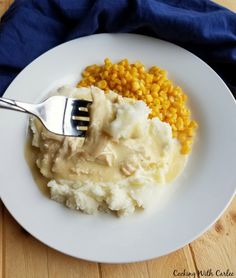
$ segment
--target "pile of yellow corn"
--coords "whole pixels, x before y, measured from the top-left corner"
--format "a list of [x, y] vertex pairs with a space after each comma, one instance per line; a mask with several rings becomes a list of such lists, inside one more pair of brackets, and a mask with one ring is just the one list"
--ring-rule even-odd
[[190, 119], [190, 111], [186, 105], [187, 96], [184, 93], [181, 88], [174, 85], [167, 77], [167, 72], [154, 65], [148, 71], [140, 61], [131, 65], [127, 59], [122, 60], [117, 63], [112, 63], [109, 58], [106, 58], [103, 65], [96, 65], [96, 64], [86, 67], [82, 74], [82, 80], [78, 83], [77, 87], [87, 87], [93, 85], [107, 92], [112, 90], [125, 97], [133, 98], [144, 101], [151, 109], [150, 118], [157, 117], [161, 120], [170, 124], [172, 128], [173, 137], [178, 139], [181, 144], [181, 154], [187, 154], [191, 151], [191, 147], [196, 129], [198, 125], [196, 121]]

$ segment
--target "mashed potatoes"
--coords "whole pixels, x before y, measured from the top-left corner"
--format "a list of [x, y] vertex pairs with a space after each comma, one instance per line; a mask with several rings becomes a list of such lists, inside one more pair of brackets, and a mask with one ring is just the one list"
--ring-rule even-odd
[[95, 87], [85, 88], [61, 87], [56, 94], [85, 99], [93, 100], [90, 110], [90, 125], [85, 139], [59, 136], [51, 133], [44, 128], [38, 120], [31, 118], [31, 128], [33, 132], [32, 144], [39, 150], [36, 163], [42, 175], [48, 179], [48, 185], [52, 199], [65, 204], [70, 208], [80, 210], [89, 214], [93, 214], [99, 210], [115, 212], [119, 215], [128, 215], [140, 208], [146, 208], [161, 196], [163, 187], [177, 176], [183, 170], [187, 157], [180, 154], [178, 142], [172, 138], [172, 133], [170, 125], [161, 121], [157, 118], [148, 119], [149, 109], [144, 102], [122, 97], [111, 91], [107, 94]]

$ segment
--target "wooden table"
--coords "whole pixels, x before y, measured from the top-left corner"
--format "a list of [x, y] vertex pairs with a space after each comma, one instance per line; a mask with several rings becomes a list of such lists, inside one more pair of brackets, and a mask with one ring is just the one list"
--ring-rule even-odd
[[[213, 225], [209, 231], [190, 244], [179, 250], [161, 258], [140, 263], [124, 264], [117, 265], [92, 263], [85, 261], [76, 259], [62, 254], [46, 246], [35, 239], [21, 228], [8, 212], [1, 202], [0, 205], [0, 268], [1, 270], [0, 277], [7, 278], [38, 278], [59, 278], [63, 277], [70, 278], [74, 277], [85, 278], [118, 278], [122, 277], [131, 278], [143, 278], [147, 277], [154, 278], [185, 277], [194, 277], [193, 274], [199, 271], [205, 271], [205, 275], [201, 272], [195, 277], [218, 277], [232, 277], [236, 277], [236, 199], [235, 197], [230, 206], [221, 218]], [[236, 0], [217, 0], [217, 2], [230, 8], [236, 12]], [[0, 16], [8, 7], [12, 1], [10, 0], [0, 0]], [[222, 275], [228, 270], [234, 273], [233, 276]]]

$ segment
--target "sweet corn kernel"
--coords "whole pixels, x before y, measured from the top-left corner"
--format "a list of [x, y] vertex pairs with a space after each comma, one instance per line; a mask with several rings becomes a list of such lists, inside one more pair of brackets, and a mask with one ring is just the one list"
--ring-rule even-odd
[[93, 76], [89, 76], [88, 79], [90, 82], [94, 83], [96, 81], [94, 77]]
[[142, 96], [143, 93], [142, 90], [138, 90], [137, 93], [138, 96]]
[[132, 88], [135, 92], [136, 91], [140, 88], [140, 86], [139, 82], [135, 81], [133, 82], [132, 83]]
[[111, 62], [109, 58], [105, 58], [104, 61], [105, 64], [111, 64]]
[[153, 99], [152, 95], [147, 95], [146, 97], [146, 101], [148, 104], [152, 102], [153, 100]]
[[194, 133], [194, 130], [192, 128], [188, 128], [186, 131], [186, 132], [189, 137], [193, 137]]
[[183, 144], [181, 148], [181, 154], [185, 155], [189, 153], [191, 151], [191, 147], [189, 145], [185, 144]]
[[197, 122], [193, 120], [192, 122], [191, 120], [189, 127], [193, 128], [197, 128], [198, 126]]
[[183, 130], [184, 126], [184, 122], [182, 118], [178, 117], [177, 120], [176, 125], [178, 130]]
[[117, 73], [113, 73], [111, 77], [111, 81], [112, 79], [114, 81], [117, 77]]
[[98, 82], [97, 85], [99, 88], [104, 89], [107, 87], [107, 82], [104, 80], [102, 80]]
[[187, 137], [185, 133], [179, 133], [178, 136], [178, 140], [182, 143], [184, 143], [187, 139]]

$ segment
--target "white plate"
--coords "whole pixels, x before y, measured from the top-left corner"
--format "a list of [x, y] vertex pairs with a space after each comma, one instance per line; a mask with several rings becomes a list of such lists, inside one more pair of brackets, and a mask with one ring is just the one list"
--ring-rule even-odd
[[149, 37], [127, 34], [112, 35], [106, 34], [100, 34], [74, 40], [56, 47], [38, 58], [22, 71], [12, 83], [5, 93], [5, 97], [31, 102], [36, 102], [44, 96], [50, 88], [66, 83], [74, 83], [80, 78], [80, 74], [86, 65], [102, 62], [105, 57], [110, 57], [113, 62], [126, 57], [131, 61], [140, 60], [147, 66], [157, 65], [167, 69], [170, 77], [185, 90], [189, 97], [189, 102], [195, 118], [199, 123], [198, 137], [185, 172], [170, 188], [170, 199], [160, 210], [142, 213], [130, 217], [117, 219], [113, 216], [104, 214], [91, 216], [70, 210], [44, 196], [35, 184], [24, 158], [24, 150], [27, 122], [27, 115], [5, 110], [0, 110], [0, 128], [1, 132], [0, 145], [1, 196], [5, 205], [17, 221], [29, 232], [35, 237], [46, 244], [64, 253], [80, 258], [93, 261], [116, 263], [140, 261], [160, 256], [173, 251], [192, 241], [205, 231], [221, 214], [234, 195], [236, 183], [235, 167], [236, 163], [236, 107], [233, 98], [225, 84], [213, 70], [198, 58], [185, 50], [172, 44]]

